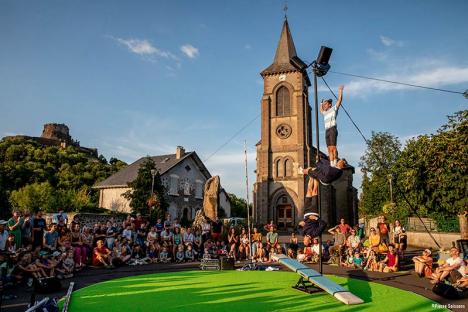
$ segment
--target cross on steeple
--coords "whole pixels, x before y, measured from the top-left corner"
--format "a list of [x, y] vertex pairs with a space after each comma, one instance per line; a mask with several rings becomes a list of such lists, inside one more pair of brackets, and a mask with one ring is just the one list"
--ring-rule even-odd
[[287, 21], [287, 9], [288, 11], [287, 1], [285, 1], [283, 9], [284, 13], [284, 17]]

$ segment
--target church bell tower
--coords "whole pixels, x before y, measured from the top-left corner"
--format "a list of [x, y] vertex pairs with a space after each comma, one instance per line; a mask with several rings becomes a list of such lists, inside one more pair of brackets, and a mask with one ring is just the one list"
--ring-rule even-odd
[[303, 215], [306, 180], [302, 175], [298, 175], [298, 166], [307, 167], [309, 163], [312, 152], [310, 120], [311, 110], [308, 100], [308, 89], [310, 81], [305, 69], [306, 65], [297, 55], [287, 19], [285, 19], [273, 63], [260, 73], [265, 84], [261, 101], [261, 139], [256, 147], [257, 155], [257, 163], [256, 182], [254, 188], [254, 222], [264, 224], [273, 219], [280, 229], [294, 226]]

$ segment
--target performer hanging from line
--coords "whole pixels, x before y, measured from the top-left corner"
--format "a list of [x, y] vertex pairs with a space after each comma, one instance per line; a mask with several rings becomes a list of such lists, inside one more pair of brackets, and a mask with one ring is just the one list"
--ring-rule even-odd
[[336, 122], [336, 118], [337, 114], [342, 102], [343, 91], [344, 87], [342, 84], [338, 89], [339, 93], [338, 95], [338, 99], [335, 106], [332, 107], [332, 99], [324, 100], [321, 101], [320, 111], [324, 116], [324, 120], [326, 132], [326, 142], [331, 166], [335, 167], [337, 163], [338, 152], [337, 151], [337, 140], [338, 132]]
[[312, 178], [319, 180], [323, 184], [327, 185], [339, 179], [343, 173], [342, 169], [343, 169], [347, 166], [347, 162], [344, 158], [340, 159], [336, 162], [336, 166], [331, 166], [331, 162], [325, 159], [320, 159], [317, 163], [315, 168], [310, 167], [303, 169], [299, 166], [299, 174], [309, 175]]
[[304, 220], [299, 222], [299, 227], [303, 227], [304, 244], [309, 245], [312, 239], [321, 235], [325, 229], [327, 225], [327, 223], [321, 219], [319, 214], [318, 207], [318, 191], [319, 183], [317, 179], [310, 177], [309, 179], [304, 208]]

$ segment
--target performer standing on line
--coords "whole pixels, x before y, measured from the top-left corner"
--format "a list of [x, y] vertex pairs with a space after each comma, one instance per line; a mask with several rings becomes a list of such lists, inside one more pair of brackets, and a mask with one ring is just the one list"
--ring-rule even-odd
[[337, 148], [337, 140], [338, 132], [336, 122], [336, 118], [337, 114], [342, 102], [343, 91], [344, 87], [342, 84], [338, 89], [339, 93], [338, 95], [338, 99], [335, 106], [332, 107], [332, 99], [322, 100], [320, 110], [324, 117], [324, 120], [326, 132], [326, 141], [330, 163], [334, 168], [337, 164], [337, 159], [338, 155]]

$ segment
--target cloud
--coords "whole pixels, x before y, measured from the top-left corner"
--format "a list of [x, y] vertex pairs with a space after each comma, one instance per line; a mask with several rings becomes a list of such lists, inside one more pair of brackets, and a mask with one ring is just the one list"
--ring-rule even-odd
[[175, 55], [168, 51], [161, 50], [153, 45], [149, 40], [145, 39], [137, 39], [131, 38], [129, 39], [115, 38], [111, 37], [115, 40], [122, 45], [126, 46], [131, 52], [141, 56], [153, 56], [176, 60], [179, 59]]
[[187, 44], [182, 46], [181, 45], [180, 49], [186, 56], [192, 59], [197, 57], [199, 54], [199, 50], [190, 44]]
[[404, 44], [402, 41], [398, 41], [382, 35], [381, 34], [380, 39], [381, 43], [386, 46], [388, 47], [393, 46], [401, 47], [405, 45]]
[[379, 61], [383, 61], [387, 59], [389, 55], [388, 54], [388, 53], [380, 51], [377, 51], [371, 48], [367, 50], [367, 52], [372, 58], [377, 60]]
[[[408, 70], [408, 74], [403, 71], [401, 75], [391, 74], [375, 74], [370, 76], [385, 80], [398, 81], [411, 84], [437, 88], [462, 83], [468, 83], [468, 67], [442, 66], [430, 69]], [[345, 89], [350, 96], [364, 96], [371, 93], [377, 93], [395, 90], [402, 90], [415, 89], [414, 87], [377, 81], [361, 79], [355, 79], [345, 84]]]

